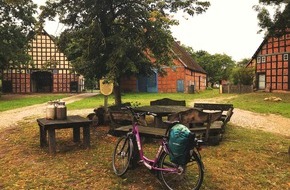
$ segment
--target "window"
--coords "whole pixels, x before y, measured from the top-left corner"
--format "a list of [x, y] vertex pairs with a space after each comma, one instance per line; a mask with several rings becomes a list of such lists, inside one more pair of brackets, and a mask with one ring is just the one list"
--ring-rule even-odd
[[266, 57], [264, 55], [262, 58], [262, 63], [265, 63], [266, 61]]
[[257, 57], [257, 63], [261, 63], [261, 57]]
[[284, 54], [283, 56], [283, 60], [286, 61], [288, 61], [288, 54]]

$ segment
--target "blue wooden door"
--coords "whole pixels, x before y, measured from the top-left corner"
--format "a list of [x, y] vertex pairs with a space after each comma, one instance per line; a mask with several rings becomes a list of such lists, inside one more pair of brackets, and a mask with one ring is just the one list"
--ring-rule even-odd
[[157, 72], [153, 72], [155, 73], [153, 74], [149, 77], [147, 79], [147, 92], [158, 92], [157, 81], [158, 76], [157, 78]]
[[184, 92], [184, 81], [182, 80], [177, 80], [177, 92]]
[[147, 77], [141, 76], [139, 76], [138, 79], [138, 84], [137, 82], [138, 86], [138, 91], [141, 92], [147, 92]]

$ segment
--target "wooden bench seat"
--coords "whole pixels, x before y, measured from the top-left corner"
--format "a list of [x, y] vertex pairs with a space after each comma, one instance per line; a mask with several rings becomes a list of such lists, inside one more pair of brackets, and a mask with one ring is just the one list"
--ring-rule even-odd
[[[142, 126], [138, 126], [140, 136], [155, 138], [160, 138], [164, 137], [166, 130], [165, 128], [159, 128]], [[117, 137], [124, 135], [132, 129], [132, 125], [128, 125], [126, 126], [122, 126], [114, 129], [114, 136], [118, 136]], [[201, 126], [203, 127], [198, 127], [190, 128], [190, 131], [195, 133], [196, 134], [204, 134], [206, 131], [207, 130], [205, 126]], [[211, 132], [215, 133], [220, 131], [220, 129], [219, 125], [215, 125], [211, 127]]]

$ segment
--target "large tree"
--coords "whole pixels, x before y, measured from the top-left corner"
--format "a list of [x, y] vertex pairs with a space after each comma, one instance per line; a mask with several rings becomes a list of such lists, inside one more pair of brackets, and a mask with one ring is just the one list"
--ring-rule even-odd
[[99, 78], [106, 77], [114, 81], [115, 104], [121, 104], [120, 87], [120, 78], [124, 76], [141, 75], [150, 75], [152, 72], [152, 68], [157, 69], [159, 73], [164, 74], [161, 65], [171, 65], [173, 57], [171, 53], [171, 47], [173, 40], [170, 30], [170, 26], [178, 23], [168, 15], [181, 10], [190, 15], [198, 14], [204, 12], [210, 4], [196, 0], [178, 0], [174, 1], [160, 0], [69, 0], [61, 0], [53, 2], [47, 2], [45, 7], [42, 7], [43, 11], [41, 16], [41, 20], [45, 18], [54, 19], [57, 15], [60, 22], [66, 25], [67, 29], [60, 35], [59, 46], [66, 54], [78, 73], [82, 74], [88, 78]]
[[233, 61], [231, 57], [225, 54], [216, 54], [212, 55], [206, 51], [202, 50], [196, 51], [190, 48], [186, 48], [191, 54], [192, 56], [207, 73], [208, 81], [209, 82], [213, 85], [214, 83], [218, 83], [222, 80], [228, 80], [230, 77], [231, 72], [235, 66], [235, 61]]
[[32, 32], [34, 27], [35, 19], [33, 15], [35, 13], [37, 6], [30, 0], [0, 0], [0, 62], [0, 70], [9, 67], [18, 66], [25, 63], [29, 60], [29, 56], [27, 54], [28, 42], [33, 36]]
[[[259, 5], [255, 6], [255, 8], [258, 12], [259, 27], [260, 25], [261, 29], [260, 31], [266, 31], [267, 34], [272, 35], [279, 36], [285, 34], [285, 30], [289, 30], [290, 26], [290, 4], [289, 6], [290, 1], [288, 0], [259, 0]], [[274, 10], [274, 14], [272, 16], [270, 10]]]

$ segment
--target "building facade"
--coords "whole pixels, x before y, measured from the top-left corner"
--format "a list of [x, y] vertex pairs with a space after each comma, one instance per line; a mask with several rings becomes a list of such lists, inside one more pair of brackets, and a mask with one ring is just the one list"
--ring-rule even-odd
[[53, 39], [45, 30], [37, 33], [31, 43], [28, 52], [32, 59], [30, 65], [17, 68], [11, 68], [2, 70], [2, 91], [5, 93], [60, 93], [79, 92], [83, 89], [83, 85], [84, 79], [79, 75], [72, 71], [72, 67], [70, 63], [62, 52], [60, 52]]
[[290, 32], [278, 38], [270, 36], [266, 37], [257, 50], [253, 56], [251, 61], [248, 63], [247, 67], [254, 67], [256, 75], [255, 78], [255, 86], [256, 90], [275, 91], [290, 91], [290, 72], [289, 68], [290, 62], [289, 63], [290, 49]]
[[195, 61], [188, 52], [175, 41], [172, 51], [176, 56], [177, 58], [173, 60], [174, 64], [174, 68], [166, 67], [162, 68], [167, 72], [167, 75], [163, 77], [156, 72], [149, 77], [138, 76], [136, 77], [126, 77], [122, 79], [121, 83], [121, 87], [123, 91], [139, 92], [147, 92], [170, 93], [180, 92], [183, 93], [192, 93], [195, 91], [201, 91], [206, 89], [207, 79], [206, 71], [199, 65]]

